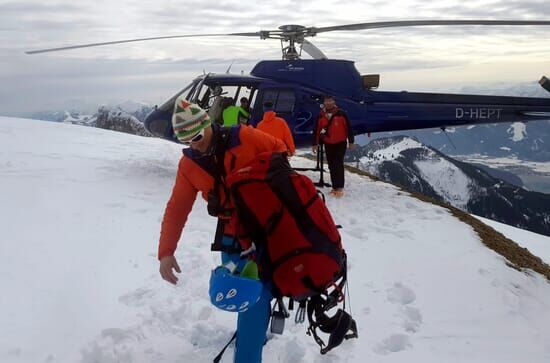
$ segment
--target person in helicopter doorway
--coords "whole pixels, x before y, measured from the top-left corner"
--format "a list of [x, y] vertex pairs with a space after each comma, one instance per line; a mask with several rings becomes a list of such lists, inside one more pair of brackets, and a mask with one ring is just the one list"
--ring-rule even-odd
[[345, 176], [344, 169], [344, 160], [346, 149], [354, 147], [354, 136], [352, 130], [351, 124], [347, 115], [343, 110], [338, 108], [333, 95], [325, 95], [322, 108], [317, 120], [314, 130], [313, 135], [312, 149], [313, 153], [317, 153], [321, 142], [324, 146], [329, 168], [332, 186], [331, 194], [337, 197], [342, 197], [344, 193]]
[[287, 147], [288, 155], [292, 157], [295, 153], [295, 146], [292, 134], [290, 130], [286, 121], [282, 118], [277, 116], [274, 110], [273, 102], [269, 101], [265, 101], [263, 105], [263, 110], [264, 112], [263, 117], [256, 127], [257, 129], [262, 131], [275, 137], [283, 141]]
[[250, 103], [247, 97], [241, 97], [240, 102], [240, 107], [244, 110], [249, 114], [251, 114], [251, 110]]
[[[175, 184], [165, 210], [161, 228], [158, 250], [161, 278], [174, 285], [178, 282], [178, 278], [174, 272], [182, 273], [174, 254], [179, 240], [198, 193], [208, 202], [209, 214], [218, 216], [218, 226], [212, 250], [221, 250], [222, 265], [232, 264], [234, 273], [242, 272], [248, 260], [240, 258], [241, 249], [238, 241], [234, 237], [237, 226], [235, 213], [226, 194], [223, 179], [216, 176], [221, 170], [227, 174], [244, 166], [254, 159], [257, 154], [270, 151], [277, 152], [286, 152], [286, 146], [283, 142], [251, 127], [239, 126], [226, 129], [212, 122], [208, 114], [197, 105], [190, 103], [181, 96], [176, 101], [172, 122], [175, 135], [178, 140], [190, 148], [183, 148], [183, 155], [179, 163]], [[234, 363], [254, 363], [261, 362], [262, 350], [266, 340], [266, 333], [270, 316], [272, 295], [268, 283], [262, 282], [257, 302], [245, 311], [238, 314]], [[212, 208], [217, 212], [211, 212], [209, 198], [216, 194], [220, 208]]]
[[223, 110], [223, 127], [229, 127], [234, 126], [240, 124], [247, 125], [250, 117], [250, 113], [243, 108], [243, 98], [246, 100], [244, 96], [241, 100], [241, 106], [230, 105]]

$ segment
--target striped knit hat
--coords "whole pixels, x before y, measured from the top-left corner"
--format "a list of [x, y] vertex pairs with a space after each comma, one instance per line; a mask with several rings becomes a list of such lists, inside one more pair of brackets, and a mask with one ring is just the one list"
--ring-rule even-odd
[[183, 96], [177, 97], [172, 118], [172, 125], [176, 136], [182, 143], [192, 139], [202, 130], [211, 125], [211, 121], [206, 111], [201, 108], [197, 105], [189, 102]]

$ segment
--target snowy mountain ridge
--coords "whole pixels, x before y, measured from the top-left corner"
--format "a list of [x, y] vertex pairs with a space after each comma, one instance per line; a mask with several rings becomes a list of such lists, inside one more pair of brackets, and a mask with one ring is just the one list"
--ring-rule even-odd
[[[0, 303], [0, 361], [8, 363], [33, 362], [136, 362], [210, 362], [234, 332], [236, 315], [214, 309], [207, 297], [209, 271], [219, 263], [219, 256], [209, 252], [216, 221], [207, 214], [205, 202], [197, 200], [175, 254], [183, 271], [177, 286], [170, 286], [159, 278], [156, 254], [160, 223], [181, 155], [181, 146], [162, 140], [79, 126], [0, 117], [0, 189], [9, 193], [0, 193], [0, 286], [4, 287]], [[356, 174], [346, 174], [346, 195], [340, 200], [327, 195], [327, 204], [336, 222], [342, 225], [341, 234], [349, 259], [350, 305], [359, 330], [359, 339], [347, 341], [323, 357], [303, 325], [297, 325], [289, 318], [283, 336], [269, 334], [262, 361], [267, 363], [328, 362], [385, 362], [389, 363], [464, 362], [547, 362], [550, 358], [550, 285], [545, 277], [530, 270], [518, 271], [501, 255], [485, 247], [478, 228], [460, 221], [448, 208], [425, 203], [394, 186]], [[518, 230], [518, 237], [529, 235], [550, 245], [550, 238]], [[293, 156], [293, 166], [312, 165], [309, 160]], [[232, 362], [231, 346], [221, 362]], [[490, 240], [500, 240], [495, 233]]]
[[38, 112], [32, 114], [29, 118], [51, 121], [95, 127], [128, 133], [143, 136], [152, 136], [144, 127], [143, 122], [148, 113], [152, 110], [152, 106], [142, 102], [137, 102], [129, 100], [119, 104], [99, 106], [95, 113], [82, 112], [74, 110]]
[[432, 148], [422, 144], [416, 139], [404, 136], [397, 136], [388, 138], [376, 139], [365, 146], [351, 151], [346, 155], [346, 161], [357, 168], [364, 170], [384, 180], [402, 185], [405, 189], [423, 194], [446, 202], [462, 210], [532, 231], [550, 236], [550, 195], [529, 191], [501, 179], [486, 168], [482, 168], [453, 159]]

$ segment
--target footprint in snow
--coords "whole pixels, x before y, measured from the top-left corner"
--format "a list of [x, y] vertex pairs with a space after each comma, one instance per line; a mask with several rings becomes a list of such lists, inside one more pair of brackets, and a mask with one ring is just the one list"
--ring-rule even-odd
[[[413, 290], [399, 282], [396, 282], [392, 288], [386, 290], [387, 298], [388, 301], [399, 306], [398, 310], [402, 320], [400, 324], [407, 333], [415, 334], [418, 331], [422, 323], [422, 315], [419, 309], [410, 305], [416, 300], [416, 295]], [[394, 334], [377, 344], [373, 349], [374, 352], [379, 354], [384, 355], [404, 350], [413, 346], [408, 335], [404, 334]]]
[[404, 306], [402, 313], [404, 320], [402, 324], [403, 328], [409, 333], [416, 333], [420, 327], [422, 323], [422, 315], [419, 309], [411, 306]]
[[387, 297], [388, 301], [393, 302], [391, 303], [405, 305], [412, 303], [416, 300], [416, 296], [413, 290], [403, 285], [399, 282], [394, 284], [394, 287], [387, 290]]
[[149, 299], [153, 297], [155, 294], [154, 290], [149, 289], [145, 288], [139, 288], [134, 291], [126, 294], [119, 297], [119, 301], [129, 306], [137, 307], [142, 306], [149, 302]]
[[376, 345], [373, 350], [376, 353], [382, 355], [386, 355], [397, 352], [402, 351], [408, 348], [413, 347], [408, 336], [403, 334], [393, 334]]
[[284, 349], [284, 351], [280, 357], [280, 362], [286, 362], [291, 363], [298, 362], [302, 361], [305, 356], [306, 352], [305, 348], [301, 346], [294, 340], [287, 343]]

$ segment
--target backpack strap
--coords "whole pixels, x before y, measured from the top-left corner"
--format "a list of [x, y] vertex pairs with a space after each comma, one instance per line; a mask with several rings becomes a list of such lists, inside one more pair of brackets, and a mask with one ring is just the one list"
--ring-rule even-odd
[[226, 174], [224, 163], [226, 149], [227, 151], [230, 135], [230, 130], [225, 128], [220, 128], [216, 137], [215, 156], [216, 169], [214, 175], [214, 181], [213, 188], [208, 195], [208, 211], [210, 215], [217, 216], [228, 212], [222, 208], [228, 203], [229, 195], [225, 193], [226, 198], [223, 204], [221, 203], [220, 196], [220, 186], [224, 186], [224, 191], [227, 192], [224, 181]]
[[218, 355], [214, 358], [213, 362], [216, 363], [218, 363], [221, 359], [225, 351], [237, 336], [237, 332], [235, 332], [232, 337], [229, 341], [223, 348]]
[[[331, 114], [331, 116], [328, 120], [328, 122], [326, 126], [321, 129], [326, 131], [324, 133], [325, 137], [328, 136], [328, 132], [333, 120], [334, 116], [337, 114], [339, 110], [337, 110], [337, 112], [333, 114]], [[324, 111], [325, 113], [325, 117], [326, 115], [326, 111]]]
[[327, 125], [322, 129], [325, 129], [325, 136], [329, 136], [328, 132], [333, 120], [335, 116], [341, 116], [345, 118], [348, 123], [348, 129], [350, 129], [349, 124], [349, 120], [345, 112], [339, 108], [338, 108], [336, 112], [332, 114], [332, 115], [328, 121]]
[[[214, 241], [211, 245], [211, 251], [222, 251], [230, 254], [240, 252], [240, 249], [236, 241], [231, 245], [226, 245], [222, 242], [224, 237], [225, 225], [233, 210], [226, 207], [229, 202], [229, 192], [225, 185], [225, 179], [226, 173], [224, 164], [225, 158], [225, 153], [228, 148], [229, 142], [231, 135], [231, 130], [221, 127], [217, 131], [215, 148], [214, 152], [216, 168], [215, 168], [213, 189], [208, 194], [208, 214], [218, 217], [218, 219]], [[220, 191], [220, 187], [224, 187], [225, 200], [221, 201]]]

